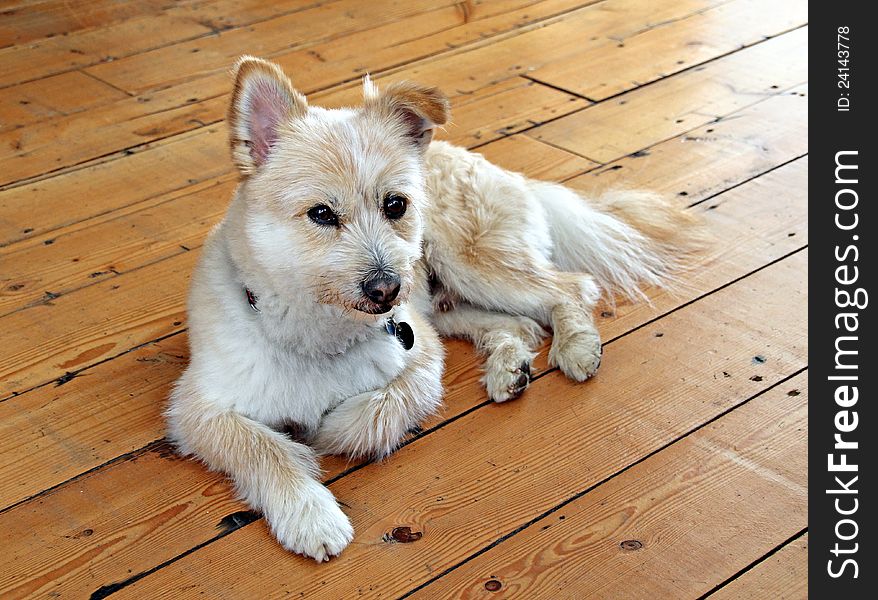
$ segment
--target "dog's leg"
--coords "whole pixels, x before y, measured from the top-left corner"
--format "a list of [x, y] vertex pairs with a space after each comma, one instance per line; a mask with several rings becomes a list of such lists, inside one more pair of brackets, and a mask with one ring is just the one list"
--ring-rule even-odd
[[442, 336], [468, 338], [486, 356], [484, 382], [490, 399], [496, 402], [502, 402], [516, 398], [521, 395], [530, 383], [531, 360], [537, 355], [533, 350], [545, 335], [541, 326], [530, 318], [492, 312], [464, 303], [456, 306], [453, 310], [433, 313], [433, 321]]
[[569, 377], [577, 381], [583, 381], [595, 374], [600, 365], [602, 352], [601, 340], [593, 320], [594, 301], [574, 295], [568, 295], [552, 305], [550, 315], [553, 331], [553, 339], [548, 358], [551, 365], [557, 366]]
[[331, 492], [317, 480], [318, 469], [314, 453], [309, 447], [293, 441], [282, 434], [231, 410], [221, 410], [191, 395], [183, 396], [185, 385], [181, 385], [174, 393], [168, 413], [171, 437], [183, 453], [196, 455], [211, 468], [230, 475], [240, 496], [250, 505], [262, 512], [275, 536], [286, 549], [311, 557], [320, 562], [340, 553], [353, 538], [353, 530], [348, 518], [341, 510]]
[[411, 310], [406, 318], [414, 333], [414, 345], [407, 353], [407, 364], [401, 373], [383, 388], [348, 398], [324, 416], [311, 445], [320, 452], [326, 454], [345, 454], [355, 457], [382, 458], [395, 450], [407, 432], [436, 411], [441, 403], [444, 350], [434, 328]]
[[592, 376], [600, 365], [601, 351], [600, 337], [594, 324], [592, 313], [601, 292], [590, 275], [558, 271], [545, 263], [521, 254], [516, 264], [507, 263], [498, 266], [468, 265], [463, 261], [453, 262], [442, 269], [442, 283], [470, 303], [490, 310], [528, 317], [553, 329], [553, 340], [549, 356], [550, 364], [557, 366], [569, 377], [577, 381], [583, 381]]

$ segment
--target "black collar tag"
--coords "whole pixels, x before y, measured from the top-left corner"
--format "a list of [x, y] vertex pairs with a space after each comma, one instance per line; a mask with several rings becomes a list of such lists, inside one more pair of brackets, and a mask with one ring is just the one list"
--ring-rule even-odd
[[405, 350], [410, 350], [414, 344], [414, 334], [412, 329], [408, 323], [404, 322], [395, 322], [392, 318], [388, 318], [385, 323], [385, 329], [389, 334], [394, 335], [401, 344]]

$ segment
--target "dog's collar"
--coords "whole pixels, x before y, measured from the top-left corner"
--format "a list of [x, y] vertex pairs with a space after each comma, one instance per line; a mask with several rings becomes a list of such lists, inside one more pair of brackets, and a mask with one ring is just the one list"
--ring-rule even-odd
[[[410, 325], [405, 322], [396, 322], [392, 317], [388, 317], [385, 322], [385, 331], [389, 334], [394, 336], [401, 344], [405, 350], [410, 350], [414, 344], [414, 334]], [[255, 312], [261, 312], [257, 306], [258, 298], [246, 285], [243, 289], [248, 303], [251, 309]]]

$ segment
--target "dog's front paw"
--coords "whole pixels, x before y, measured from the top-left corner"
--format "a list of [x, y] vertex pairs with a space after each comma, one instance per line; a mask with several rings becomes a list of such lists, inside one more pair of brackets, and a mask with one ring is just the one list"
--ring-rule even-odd
[[579, 382], [585, 381], [596, 373], [601, 363], [602, 348], [599, 334], [595, 331], [581, 331], [573, 334], [563, 341], [559, 348], [554, 343], [550, 351], [549, 358], [550, 364], [558, 366], [567, 377]]
[[268, 522], [281, 545], [288, 550], [314, 559], [319, 562], [328, 561], [332, 556], [336, 556], [349, 544], [353, 537], [353, 529], [348, 518], [341, 509], [330, 491], [317, 481], [309, 481], [295, 498], [291, 511], [289, 505], [278, 515], [266, 511]]
[[511, 338], [492, 351], [486, 362], [484, 380], [489, 398], [496, 402], [504, 402], [519, 397], [529, 385], [531, 373], [530, 369], [532, 360], [535, 355], [519, 338]]
[[415, 424], [405, 409], [405, 405], [383, 391], [363, 393], [346, 400], [325, 416], [310, 445], [320, 454], [343, 454], [355, 458], [370, 458], [379, 459], [392, 453], [397, 447], [410, 427]]

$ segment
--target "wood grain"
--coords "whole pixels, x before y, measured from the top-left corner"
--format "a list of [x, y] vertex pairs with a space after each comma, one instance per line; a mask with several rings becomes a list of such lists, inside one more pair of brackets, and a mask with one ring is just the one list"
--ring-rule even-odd
[[212, 32], [210, 28], [192, 19], [162, 12], [156, 15], [139, 15], [98, 29], [77, 31], [65, 36], [57, 36], [36, 41], [28, 45], [25, 53], [17, 45], [0, 49], [0, 62], [4, 67], [0, 74], [0, 87], [38, 79], [42, 77], [79, 68], [141, 52], [183, 39], [199, 37]]
[[[565, 182], [570, 187], [591, 191], [623, 187], [649, 189], [677, 197], [682, 202], [696, 202], [724, 189], [760, 175], [777, 166], [808, 153], [807, 119], [808, 115], [807, 86], [801, 86], [729, 115], [718, 121], [688, 131], [671, 139], [636, 151], [622, 158]], [[524, 135], [531, 135], [541, 129], [537, 128]]]
[[[442, 31], [516, 11], [531, 15], [548, 10], [563, 11], [592, 3], [588, 0], [548, 3], [542, 8], [532, 0], [501, 0], [495, 3], [473, 3], [465, 10], [455, 0], [413, 0], [401, 3], [385, 0], [365, 4], [356, 0], [341, 0], [312, 8], [292, 15], [260, 23], [251, 28], [228, 31], [219, 36], [177, 44], [91, 68], [88, 72], [117, 87], [136, 94], [152, 89], [169, 86], [198, 75], [224, 71], [241, 53], [266, 57], [291, 55], [297, 70], [290, 73], [296, 82], [307, 81], [306, 87], [319, 87], [338, 82], [340, 76], [362, 73], [383, 64], [412, 60], [447, 47], [453, 40], [441, 35]], [[457, 43], [473, 39], [471, 34], [457, 38]], [[314, 73], [320, 66], [326, 75]], [[185, 65], [185, 69], [167, 68]], [[420, 39], [418, 48], [413, 42]]]
[[[599, 43], [585, 45], [576, 53], [532, 71], [529, 77], [585, 96], [594, 100], [602, 100], [641, 85], [655, 81], [730, 52], [736, 51], [807, 23], [807, 2], [800, 0], [784, 0], [767, 5], [759, 0], [738, 0], [714, 5], [671, 21], [657, 20], [627, 36], [603, 36]], [[581, 65], [613, 64], [613, 69], [588, 69]]]
[[[214, 127], [195, 133], [140, 148], [123, 159], [106, 161], [22, 186], [0, 191], [0, 244], [5, 245], [44, 234], [54, 229], [77, 223], [91, 217], [100, 216], [164, 194], [170, 193], [231, 173], [226, 132], [223, 127]], [[70, 198], [76, 198], [76, 202], [70, 202]]]
[[28, 42], [37, 39], [65, 35], [85, 29], [109, 25], [125, 19], [143, 15], [159, 15], [164, 4], [163, 0], [145, 0], [133, 3], [126, 2], [122, 3], [111, 0], [93, 0], [80, 6], [74, 11], [70, 4], [61, 0], [43, 1], [21, 3], [17, 6], [10, 6], [11, 2], [5, 2], [0, 25], [0, 48]]
[[508, 170], [522, 173], [530, 177], [547, 181], [565, 181], [574, 176], [599, 166], [598, 164], [575, 155], [542, 143], [523, 135], [511, 135], [479, 146], [476, 151], [490, 161]]
[[[29, 176], [41, 166], [50, 165], [56, 168], [94, 158], [96, 148], [120, 150], [135, 144], [216, 122], [223, 117], [226, 103], [216, 97], [227, 92], [228, 82], [225, 72], [234, 56], [208, 73], [200, 70], [198, 80], [189, 79], [169, 89], [143, 95], [100, 109], [94, 116], [87, 114], [50, 121], [24, 139], [17, 137], [0, 146], [14, 150], [5, 160], [10, 165], [5, 182]], [[484, 84], [531, 71], [548, 62], [561, 60], [582, 46], [575, 41], [590, 33], [605, 35], [614, 38], [632, 35], [650, 26], [654, 19], [663, 19], [673, 26], [688, 16], [697, 15], [717, 2], [678, 2], [645, 11], [643, 3], [626, 0], [610, 0], [605, 11], [599, 5], [583, 8], [547, 26], [476, 48], [476, 55], [466, 52], [449, 63], [428, 58], [424, 68], [397, 70], [401, 78], [417, 78], [444, 87], [453, 94], [477, 81]], [[382, 53], [370, 46], [387, 39], [399, 39], [400, 33], [371, 31], [354, 34], [365, 39], [340, 39], [327, 42], [334, 52], [346, 47], [347, 59], [340, 60], [311, 47], [292, 53], [272, 56], [292, 73], [297, 84], [306, 92], [317, 88], [360, 76], [365, 72], [391, 68], [406, 58], [411, 60], [444, 50], [451, 56], [461, 54], [456, 49], [488, 36], [500, 36], [511, 28], [522, 28], [574, 7], [568, 0], [566, 4], [529, 6], [498, 15], [484, 8], [471, 13], [459, 27], [439, 27], [437, 34], [411, 38], [410, 44], [384, 51], [394, 59], [381, 62]], [[196, 46], [214, 38], [204, 38], [191, 43], [196, 44], [183, 54], [186, 62], [176, 69], [165, 59], [149, 63], [165, 77], [193, 72], [192, 56], [217, 61], [209, 52], [203, 52]], [[94, 129], [94, 121], [105, 122], [99, 114], [109, 112], [130, 115], [110, 128]], [[132, 69], [131, 80], [143, 81], [150, 76], [141, 69]], [[123, 69], [125, 60], [102, 64], [100, 69]], [[62, 146], [52, 144], [59, 132], [64, 132], [70, 143]], [[342, 96], [345, 103], [355, 102], [359, 93], [352, 90]], [[446, 18], [459, 23], [460, 11], [455, 7]], [[434, 26], [442, 20], [415, 15]], [[504, 67], [511, 59], [520, 62], [511, 69]], [[390, 23], [387, 27], [404, 28], [406, 23]], [[364, 50], [373, 62], [362, 64]], [[626, 11], [627, 19], [619, 19], [620, 11]], [[332, 75], [336, 68], [344, 69], [338, 76]], [[27, 160], [15, 160], [22, 153]], [[162, 112], [151, 109], [163, 105]], [[177, 45], [161, 50], [170, 51]]]
[[40, 79], [16, 86], [0, 89], [0, 132], [10, 129], [23, 127], [51, 117], [66, 116], [127, 97], [125, 93], [78, 71], [73, 71]]
[[[540, 599], [572, 599], [697, 598], [773, 548], [777, 539], [792, 535], [807, 523], [807, 443], [807, 375], [799, 375], [688, 436], [532, 524], [519, 533], [414, 594], [411, 598], [491, 598], [486, 582], [497, 581], [504, 596]], [[767, 589], [741, 587], [729, 590], [728, 598], [798, 598], [807, 580], [795, 568], [784, 577], [770, 576]], [[800, 593], [783, 594], [780, 587], [792, 578]], [[800, 563], [806, 559], [801, 551], [793, 559]], [[776, 565], [784, 569], [784, 555]]]
[[[150, 597], [253, 596], [263, 586], [337, 598], [399, 596], [577, 493], [654, 451], [693, 428], [804, 366], [807, 346], [804, 333], [806, 285], [800, 273], [808, 257], [806, 250], [663, 318], [660, 338], [654, 325], [621, 339], [608, 353], [601, 375], [586, 385], [573, 385], [557, 372], [545, 376], [520, 403], [486, 406], [407, 446], [383, 464], [370, 465], [329, 486], [346, 505], [357, 532], [357, 541], [315, 577], [313, 564], [264, 542], [268, 533], [262, 521], [240, 529], [117, 592], [120, 598]], [[397, 545], [382, 540], [387, 532], [402, 524], [424, 533], [419, 542]], [[222, 564], [242, 565], [237, 571], [216, 567]], [[766, 360], [754, 365], [757, 354]], [[553, 418], [546, 419], [547, 403]]]

